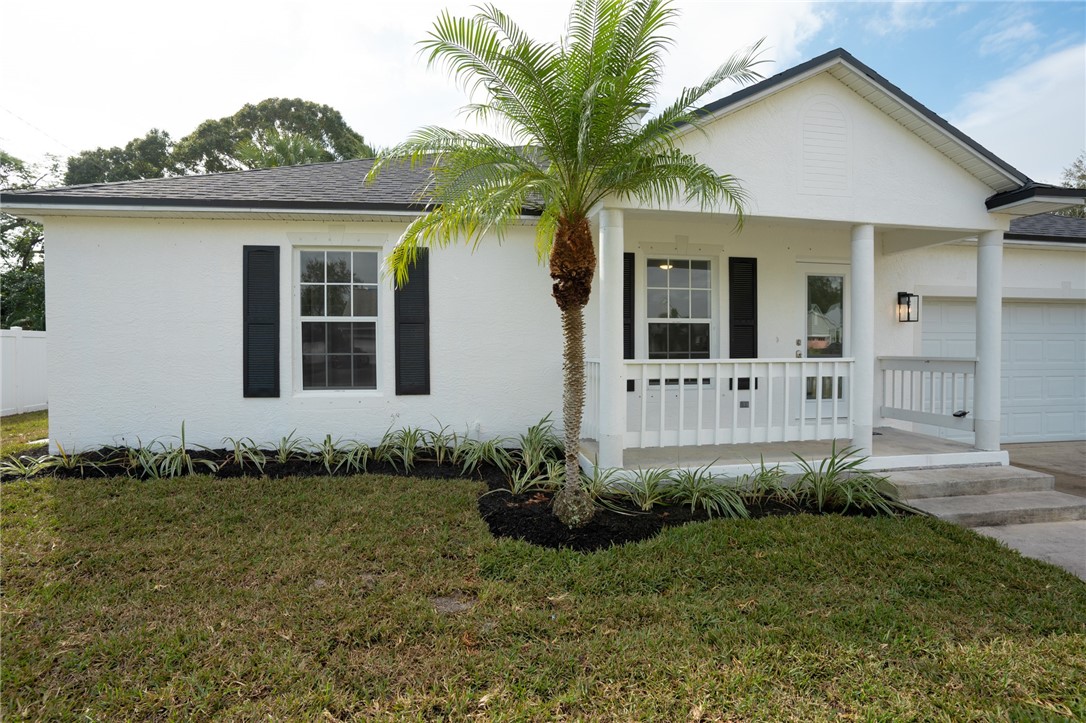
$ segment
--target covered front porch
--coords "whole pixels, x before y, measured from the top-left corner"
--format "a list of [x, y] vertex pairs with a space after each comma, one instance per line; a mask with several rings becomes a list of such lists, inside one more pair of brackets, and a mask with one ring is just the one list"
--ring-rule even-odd
[[[796, 471], [798, 466], [797, 456], [811, 463], [830, 457], [835, 448], [839, 452], [853, 445], [851, 438], [830, 440], [651, 447], [626, 449], [624, 455], [624, 468], [632, 470], [660, 468], [693, 469], [708, 467], [714, 474], [732, 476], [743, 474], [763, 463], [770, 467], [779, 465], [787, 471]], [[863, 467], [873, 470], [885, 470], [966, 465], [1006, 465], [1006, 452], [981, 452], [970, 444], [890, 427], [876, 427], [873, 433], [871, 458]], [[594, 440], [585, 440], [582, 444], [582, 454], [587, 462], [598, 458], [598, 446]]]
[[[585, 363], [586, 391], [582, 451], [585, 465], [615, 468], [711, 465], [724, 468], [795, 461], [795, 454], [814, 461], [829, 455], [833, 440], [871, 458], [867, 466], [874, 469], [975, 464], [1008, 464], [1007, 454], [1000, 451], [1000, 320], [1002, 296], [1002, 231], [889, 227], [791, 220], [785, 224], [753, 219], [752, 241], [742, 242], [723, 220], [603, 208], [599, 214], [598, 322], [588, 328], [598, 336]], [[899, 322], [891, 301], [900, 289], [876, 288], [879, 264], [893, 264], [895, 252], [972, 237], [977, 243], [977, 357], [939, 358], [901, 352], [914, 350], [907, 309]], [[686, 240], [718, 223], [719, 247]], [[658, 235], [663, 226], [679, 241], [675, 248], [640, 240]], [[735, 275], [736, 260], [755, 267], [759, 274], [748, 278]], [[769, 247], [761, 239], [787, 234], [788, 248]], [[940, 429], [974, 437], [972, 443], [945, 440]], [[828, 302], [812, 298], [814, 293], [828, 294]], [[698, 333], [710, 340], [694, 342]]]

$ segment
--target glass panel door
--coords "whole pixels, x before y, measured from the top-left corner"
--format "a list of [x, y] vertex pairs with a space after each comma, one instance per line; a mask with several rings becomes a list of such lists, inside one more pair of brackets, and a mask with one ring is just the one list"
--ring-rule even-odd
[[844, 277], [840, 275], [812, 275], [807, 275], [806, 357], [811, 358], [838, 358], [843, 356], [844, 340]]

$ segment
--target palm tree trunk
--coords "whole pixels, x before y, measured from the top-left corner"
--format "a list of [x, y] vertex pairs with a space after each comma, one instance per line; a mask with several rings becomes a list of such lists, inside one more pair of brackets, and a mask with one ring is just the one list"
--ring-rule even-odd
[[563, 352], [563, 419], [566, 472], [565, 483], [553, 501], [553, 511], [562, 523], [572, 528], [588, 524], [595, 512], [594, 504], [581, 485], [579, 459], [581, 421], [584, 404], [584, 336], [583, 309], [589, 299], [596, 261], [590, 226], [587, 219], [583, 216], [574, 218], [559, 218], [555, 240], [550, 255], [550, 275], [554, 280], [553, 295], [562, 313], [564, 343]]
[[555, 497], [553, 503], [553, 511], [560, 521], [572, 528], [580, 527], [590, 521], [595, 511], [593, 503], [581, 484], [579, 458], [581, 423], [584, 404], [584, 332], [583, 307], [573, 307], [562, 310], [562, 318], [564, 341], [563, 356], [563, 419], [566, 474], [564, 486]]

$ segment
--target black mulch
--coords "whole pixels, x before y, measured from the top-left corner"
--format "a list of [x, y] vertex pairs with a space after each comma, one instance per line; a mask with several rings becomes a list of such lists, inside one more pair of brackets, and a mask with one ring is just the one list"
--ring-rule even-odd
[[[495, 536], [522, 540], [531, 544], [555, 549], [564, 548], [585, 552], [652, 538], [667, 527], [711, 520], [710, 516], [703, 510], [692, 511], [688, 506], [674, 505], [655, 506], [650, 512], [629, 510], [619, 512], [604, 508], [598, 510], [590, 523], [579, 529], [566, 528], [552, 513], [550, 493], [512, 495], [501, 487], [501, 478], [488, 482], [490, 491], [479, 498], [478, 505], [481, 516]], [[773, 501], [747, 502], [750, 518], [804, 514], [838, 514], [865, 516], [871, 514], [858, 510], [825, 509], [821, 512], [805, 506], [789, 506]]]
[[[531, 544], [555, 549], [564, 548], [586, 552], [651, 538], [667, 527], [711, 519], [704, 511], [676, 505], [656, 506], [649, 512], [629, 510], [624, 513], [605, 508], [599, 509], [591, 522], [582, 528], [569, 529], [552, 514], [550, 493], [513, 495], [503, 488], [507, 478], [500, 470], [485, 465], [472, 475], [465, 475], [458, 466], [421, 460], [409, 471], [387, 463], [371, 462], [366, 469], [368, 474], [401, 475], [427, 479], [462, 479], [467, 476], [484, 481], [489, 490], [478, 498], [478, 511], [494, 536], [522, 540]], [[72, 469], [52, 468], [46, 473], [67, 478], [124, 476], [130, 472], [124, 464], [102, 464], [108, 460], [117, 460], [123, 450], [103, 448], [80, 455], [84, 459], [100, 465]], [[801, 506], [788, 506], [771, 500], [746, 504], [751, 518], [809, 513], [816, 514], [837, 513], [851, 515], [870, 514], [856, 509], [819, 511]], [[263, 476], [278, 478], [290, 476], [323, 476], [330, 473], [321, 463], [295, 459], [283, 464], [269, 458], [263, 469]], [[225, 478], [262, 475], [250, 463], [243, 467], [233, 462], [225, 462], [231, 455], [225, 450], [202, 450], [190, 452], [194, 460], [210, 460], [218, 465], [215, 476]], [[212, 473], [197, 462], [195, 473]], [[335, 475], [344, 476], [350, 473], [341, 469]]]

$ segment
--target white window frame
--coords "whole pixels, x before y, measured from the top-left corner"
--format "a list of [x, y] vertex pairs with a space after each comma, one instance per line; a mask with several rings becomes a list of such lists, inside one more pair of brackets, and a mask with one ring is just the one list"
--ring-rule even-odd
[[[359, 245], [333, 242], [327, 243], [316, 242], [304, 245], [292, 245], [291, 284], [292, 306], [291, 320], [293, 377], [294, 395], [299, 396], [314, 397], [381, 396], [384, 381], [385, 347], [383, 341], [383, 331], [392, 301], [385, 292], [384, 285], [380, 280], [380, 271], [383, 267], [384, 259], [382, 248], [369, 245]], [[318, 317], [301, 315], [302, 288], [301, 273], [301, 253], [306, 252], [321, 252], [359, 253], [375, 253], [379, 275], [376, 286], [377, 298], [377, 316]], [[304, 322], [370, 322], [374, 324], [375, 336], [375, 384], [373, 388], [319, 388], [305, 389], [303, 379], [302, 326]]]
[[[638, 345], [642, 351], [644, 359], [660, 362], [699, 361], [705, 362], [717, 358], [718, 352], [719, 283], [719, 257], [714, 256], [679, 254], [663, 249], [646, 248], [634, 259], [640, 271], [640, 315], [644, 341]], [[703, 261], [709, 264], [709, 314], [709, 318], [663, 319], [649, 316], [648, 305], [649, 286], [648, 277], [648, 261], [652, 258], [662, 258], [672, 261]], [[707, 358], [666, 358], [652, 359], [650, 355], [650, 335], [649, 326], [654, 323], [709, 323], [709, 349]]]

